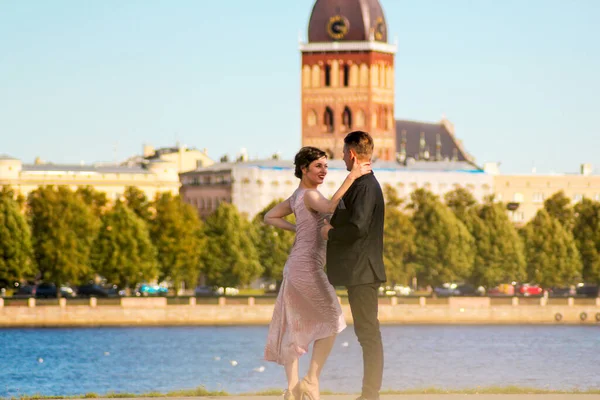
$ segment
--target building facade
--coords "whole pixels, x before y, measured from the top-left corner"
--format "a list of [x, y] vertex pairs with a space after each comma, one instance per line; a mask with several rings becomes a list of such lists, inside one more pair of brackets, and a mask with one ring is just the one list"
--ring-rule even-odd
[[561, 190], [571, 199], [571, 203], [575, 204], [585, 198], [600, 202], [600, 175], [594, 175], [591, 164], [582, 164], [579, 174], [544, 174], [498, 175], [494, 176], [494, 188], [496, 200], [508, 203], [513, 203], [517, 206], [516, 210], [508, 212], [511, 220], [517, 224], [523, 224], [533, 218], [539, 209], [543, 208], [545, 200]]
[[385, 16], [378, 0], [317, 0], [313, 8], [308, 29], [308, 42], [300, 45], [302, 56], [301, 78], [302, 130], [302, 145], [322, 148], [332, 158], [341, 158], [344, 138], [351, 130], [368, 130], [374, 139], [376, 151], [375, 158], [390, 161], [396, 158], [396, 139], [394, 117], [394, 57], [397, 47], [388, 43]]
[[108, 198], [113, 200], [121, 197], [128, 186], [135, 186], [144, 192], [149, 199], [153, 198], [158, 193], [163, 192], [178, 193], [180, 184], [177, 167], [175, 164], [160, 160], [149, 163], [146, 167], [134, 166], [71, 165], [45, 163], [25, 164], [20, 160], [3, 154], [0, 158], [0, 186], [10, 186], [18, 193], [25, 196], [40, 186], [49, 185], [65, 185], [75, 190], [81, 186], [91, 186], [98, 191], [106, 193]]
[[[292, 161], [265, 160], [234, 163], [223, 163], [181, 174], [181, 194], [182, 200], [194, 206], [202, 217], [209, 215], [223, 202], [232, 203], [249, 218], [252, 218], [274, 200], [289, 198], [298, 186], [299, 181], [294, 175], [294, 167]], [[493, 193], [493, 176], [464, 162], [447, 162], [437, 163], [417, 162], [409, 166], [404, 166], [394, 162], [385, 162], [379, 161], [374, 164], [374, 171], [381, 185], [391, 184], [402, 198], [409, 198], [411, 193], [418, 188], [425, 188], [440, 196], [459, 187], [467, 188], [480, 201]], [[324, 183], [319, 189], [324, 196], [331, 197], [341, 185], [348, 173], [342, 160], [330, 160], [328, 173]]]

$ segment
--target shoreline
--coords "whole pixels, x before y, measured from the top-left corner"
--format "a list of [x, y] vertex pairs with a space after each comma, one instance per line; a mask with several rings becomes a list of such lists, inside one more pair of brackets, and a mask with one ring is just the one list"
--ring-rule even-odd
[[[93, 297], [87, 305], [69, 302], [62, 298], [58, 305], [39, 305], [32, 299], [22, 305], [5, 305], [0, 301], [0, 328], [29, 328], [127, 327], [208, 326], [266, 326], [271, 322], [274, 304], [256, 304], [255, 298], [249, 297], [245, 303], [227, 304], [225, 298], [220, 298], [218, 304], [208, 304], [196, 305], [196, 298], [190, 298], [188, 304], [168, 304], [167, 298], [123, 298], [118, 304], [98, 305]], [[583, 325], [600, 326], [600, 298], [585, 302], [577, 302], [573, 299], [567, 299], [562, 305], [548, 304], [547, 299], [540, 298], [536, 304], [521, 302], [515, 298], [504, 304], [494, 304], [490, 298], [455, 297], [446, 299], [443, 303], [430, 303], [423, 297], [413, 304], [398, 304], [398, 300], [393, 298], [386, 304], [379, 304], [379, 320], [382, 325]], [[347, 324], [353, 323], [349, 305], [341, 303]]]
[[[434, 387], [418, 389], [390, 390], [381, 390], [381, 397], [385, 399], [414, 396], [432, 395], [441, 397], [450, 396], [454, 398], [458, 395], [480, 396], [489, 395], [499, 398], [503, 396], [518, 396], [522, 395], [529, 396], [553, 396], [566, 395], [591, 397], [595, 399], [600, 399], [600, 389], [576, 390], [561, 390], [541, 389], [532, 387], [506, 386], [504, 387], [482, 387], [459, 389], [443, 389]], [[269, 399], [282, 396], [283, 390], [273, 389], [247, 393], [231, 394], [225, 391], [210, 391], [202, 387], [192, 389], [175, 390], [165, 393], [158, 392], [130, 393], [108, 392], [104, 394], [90, 393], [75, 395], [25, 395], [17, 397], [1, 398], [0, 399], [44, 400], [57, 399], [103, 399], [126, 398], [133, 399], [156, 398], [187, 398], [194, 397], [211, 398], [222, 397], [247, 399], [252, 398], [262, 398]], [[360, 393], [343, 393], [324, 390], [320, 396], [340, 398], [347, 397], [352, 399]]]

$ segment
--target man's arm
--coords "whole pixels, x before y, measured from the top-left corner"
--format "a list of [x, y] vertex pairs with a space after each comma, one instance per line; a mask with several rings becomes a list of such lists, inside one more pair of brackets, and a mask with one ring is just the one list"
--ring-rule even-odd
[[347, 209], [350, 214], [348, 222], [340, 226], [328, 230], [328, 240], [333, 241], [345, 242], [350, 243], [355, 241], [359, 238], [367, 235], [375, 203], [375, 198], [369, 185], [362, 185], [355, 188], [349, 195], [346, 205], [351, 207]]

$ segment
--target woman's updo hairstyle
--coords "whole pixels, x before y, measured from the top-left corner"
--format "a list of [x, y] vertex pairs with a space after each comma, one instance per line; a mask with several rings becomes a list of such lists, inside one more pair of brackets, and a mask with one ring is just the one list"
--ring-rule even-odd
[[314, 147], [307, 146], [300, 149], [300, 150], [296, 155], [294, 160], [295, 168], [295, 172], [294, 174], [297, 178], [302, 179], [302, 168], [308, 168], [310, 164], [314, 161], [319, 159], [323, 157], [327, 157], [327, 154], [323, 151], [319, 149]]

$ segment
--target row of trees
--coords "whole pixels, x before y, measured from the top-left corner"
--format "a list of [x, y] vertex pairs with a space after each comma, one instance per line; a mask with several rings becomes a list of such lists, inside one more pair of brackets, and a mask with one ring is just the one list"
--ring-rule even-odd
[[545, 287], [570, 285], [584, 281], [594, 283], [600, 283], [600, 203], [585, 199], [573, 206], [562, 191], [545, 200], [544, 206], [525, 226], [517, 227], [510, 221], [505, 205], [489, 197], [480, 205], [468, 190], [460, 188], [447, 194], [443, 200], [422, 188], [412, 193], [410, 204], [403, 204], [391, 187], [386, 187], [387, 208], [385, 246], [386, 265], [392, 282], [406, 282], [415, 275], [423, 283], [434, 285], [452, 281], [464, 281], [488, 287], [513, 281], [535, 282]]
[[31, 192], [27, 198], [17, 197], [10, 188], [3, 188], [0, 194], [0, 285], [9, 286], [18, 281], [39, 279], [59, 284], [83, 284], [99, 275], [105, 277], [108, 281], [123, 287], [134, 287], [137, 283], [156, 279], [173, 281], [177, 286], [184, 282], [192, 285], [197, 281], [200, 270], [198, 266], [205, 242], [201, 223], [194, 208], [168, 193], [159, 194], [151, 203], [139, 189], [131, 187], [126, 190], [123, 201], [109, 202], [105, 194], [88, 187], [82, 187], [75, 191], [63, 186], [58, 187], [46, 186]]
[[[279, 280], [294, 238], [293, 233], [263, 225], [262, 220], [271, 203], [250, 222], [232, 205], [223, 203], [204, 221], [200, 221], [194, 208], [167, 192], [150, 201], [138, 188], [128, 187], [122, 200], [110, 203], [104, 194], [86, 186], [73, 191], [66, 187], [45, 186], [34, 191], [25, 199], [6, 187], [0, 193], [0, 285], [9, 286], [16, 281], [40, 279], [58, 284], [81, 284], [99, 275], [122, 287], [133, 287], [138, 283], [155, 279], [171, 281], [177, 289], [183, 284], [193, 288], [202, 273], [208, 284], [223, 286], [247, 285], [259, 277]], [[546, 200], [543, 208], [525, 227], [517, 228], [509, 220], [505, 206], [490, 198], [478, 204], [468, 190], [459, 188], [447, 194], [443, 200], [422, 188], [413, 192], [409, 202], [402, 201], [392, 187], [385, 186], [386, 205], [384, 256], [389, 282], [407, 284], [416, 276], [421, 284], [437, 285], [451, 281], [465, 281], [489, 287], [509, 281], [534, 281], [546, 287], [572, 284], [579, 281], [600, 282], [600, 203], [585, 199], [573, 206], [562, 192]]]

